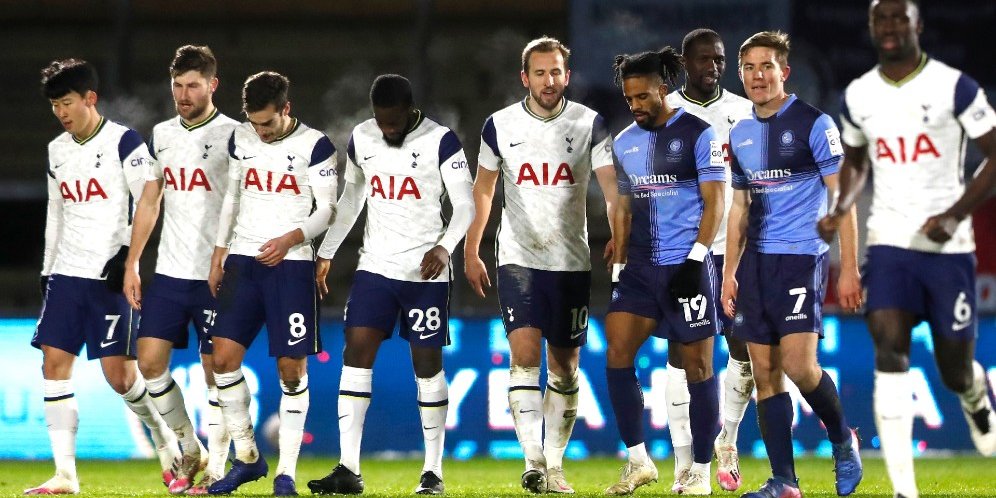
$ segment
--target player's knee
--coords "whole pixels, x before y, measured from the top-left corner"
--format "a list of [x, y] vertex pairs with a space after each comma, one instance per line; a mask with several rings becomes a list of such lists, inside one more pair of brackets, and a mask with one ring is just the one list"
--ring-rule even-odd
[[876, 370], [881, 372], [898, 373], [909, 371], [909, 357], [906, 353], [887, 348], [877, 348], [875, 354], [875, 362]]
[[708, 379], [713, 375], [713, 371], [711, 365], [705, 362], [705, 358], [684, 358], [682, 362], [688, 383], [700, 382]]
[[785, 374], [802, 392], [808, 392], [816, 388], [820, 380], [822, 373], [818, 365], [812, 365], [793, 363], [783, 366]]
[[149, 379], [156, 378], [162, 375], [166, 371], [167, 365], [161, 361], [153, 360], [146, 358], [139, 357], [138, 362], [137, 360], [139, 370], [144, 379]]
[[727, 343], [730, 356], [735, 360], [743, 362], [749, 362], [750, 359], [746, 343], [742, 341], [731, 338], [727, 335]]
[[943, 383], [950, 391], [957, 393], [962, 393], [967, 391], [972, 387], [973, 379], [973, 373], [971, 367], [967, 369], [944, 368], [940, 369], [941, 377]]
[[627, 368], [632, 366], [635, 358], [635, 352], [624, 346], [610, 343], [607, 348], [606, 353], [606, 359], [607, 367], [612, 368]]
[[433, 377], [442, 370], [442, 361], [422, 360], [418, 362], [413, 362], [413, 367], [416, 377], [425, 379]]
[[108, 384], [117, 394], [122, 395], [129, 391], [134, 383], [134, 379], [127, 379], [123, 373], [113, 373], [115, 374], [106, 375], [105, 377]]
[[372, 369], [376, 355], [376, 349], [366, 348], [366, 347], [347, 344], [343, 350], [343, 362], [344, 366], [355, 368]]

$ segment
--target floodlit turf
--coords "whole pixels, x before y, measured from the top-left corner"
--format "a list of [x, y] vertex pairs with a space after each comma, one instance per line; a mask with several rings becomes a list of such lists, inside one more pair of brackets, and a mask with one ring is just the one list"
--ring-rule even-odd
[[[922, 497], [971, 497], [996, 496], [993, 480], [996, 475], [996, 460], [978, 457], [925, 458], [917, 461], [917, 477]], [[133, 497], [167, 496], [166, 488], [159, 481], [159, 468], [155, 461], [91, 461], [79, 461], [78, 468], [81, 479], [81, 496], [96, 497], [128, 496]], [[446, 495], [473, 497], [528, 496], [519, 486], [519, 476], [524, 467], [520, 461], [477, 459], [463, 462], [445, 461]], [[395, 461], [365, 460], [361, 471], [366, 483], [366, 497], [411, 495], [420, 474], [421, 461], [403, 460]], [[567, 461], [566, 474], [580, 496], [602, 496], [602, 490], [616, 481], [623, 461], [608, 459], [591, 459], [584, 461]], [[25, 488], [40, 484], [50, 477], [53, 467], [50, 461], [25, 462], [0, 461], [0, 496], [19, 496]], [[805, 458], [796, 463], [806, 497], [834, 497], [832, 465], [829, 459]], [[865, 477], [854, 496], [893, 497], [882, 460], [869, 458], [865, 462]], [[747, 459], [741, 462], [745, 485], [737, 494], [724, 492], [714, 482], [713, 491], [714, 496], [737, 496], [760, 485], [769, 472], [766, 460]], [[324, 476], [336, 462], [330, 459], [302, 459], [298, 467], [298, 491], [304, 495], [310, 494], [305, 481]], [[637, 490], [636, 496], [657, 496], [670, 494], [673, 459], [657, 462], [662, 481]], [[272, 475], [265, 479], [243, 486], [234, 496], [272, 496]], [[274, 456], [270, 461], [272, 473], [278, 459]]]

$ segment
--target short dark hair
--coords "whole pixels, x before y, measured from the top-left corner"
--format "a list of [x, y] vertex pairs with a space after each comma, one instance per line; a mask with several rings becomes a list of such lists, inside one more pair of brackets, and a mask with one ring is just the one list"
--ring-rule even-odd
[[698, 28], [686, 34], [682, 41], [681, 47], [683, 55], [688, 53], [690, 46], [698, 42], [722, 42], [720, 35], [714, 30], [706, 28]]
[[566, 68], [571, 52], [568, 47], [554, 38], [545, 35], [529, 42], [523, 50], [521, 58], [522, 71], [527, 72], [529, 69], [528, 65], [530, 56], [534, 52], [548, 53], [550, 52], [559, 51], [564, 59], [564, 64]]
[[748, 38], [740, 47], [738, 56], [740, 61], [750, 49], [758, 47], [769, 48], [773, 49], [776, 54], [776, 59], [783, 67], [787, 65], [788, 57], [791, 48], [788, 34], [781, 31], [763, 31], [755, 34]]
[[173, 60], [170, 65], [170, 74], [172, 78], [189, 71], [196, 71], [206, 78], [210, 79], [217, 75], [217, 61], [211, 49], [207, 46], [186, 45], [177, 49]]
[[411, 82], [403, 76], [395, 74], [383, 74], [376, 77], [370, 89], [370, 99], [372, 106], [380, 108], [390, 108], [400, 106], [409, 107], [414, 104]]
[[86, 61], [79, 59], [70, 58], [52, 61], [49, 65], [41, 70], [41, 82], [43, 95], [49, 99], [58, 99], [74, 91], [84, 97], [88, 91], [97, 91], [99, 80], [95, 67]]
[[243, 111], [247, 113], [264, 110], [268, 105], [274, 105], [276, 112], [281, 112], [288, 102], [288, 97], [290, 82], [287, 77], [272, 71], [263, 71], [248, 77], [242, 90]]
[[658, 77], [670, 88], [674, 87], [677, 76], [682, 67], [679, 54], [670, 46], [666, 46], [658, 51], [648, 51], [633, 55], [617, 55], [614, 60], [615, 83], [622, 87], [623, 79], [634, 76], [646, 76], [650, 75]]

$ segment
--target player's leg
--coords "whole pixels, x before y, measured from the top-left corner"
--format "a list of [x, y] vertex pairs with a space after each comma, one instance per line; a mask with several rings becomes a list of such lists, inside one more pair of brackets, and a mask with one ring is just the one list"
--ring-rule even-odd
[[[875, 347], [875, 371], [873, 397], [875, 421], [881, 448], [890, 480], [896, 493], [907, 498], [918, 497], [914, 471], [914, 458], [912, 446], [913, 414], [913, 388], [909, 373], [909, 359], [911, 344], [911, 330], [919, 320], [912, 312], [899, 309], [871, 309], [867, 315], [867, 322]], [[875, 304], [875, 294], [869, 286], [868, 291], [869, 305]]]
[[[758, 491], [741, 495], [747, 498], [765, 498], [773, 496], [788, 498], [801, 498], [801, 493], [795, 471], [792, 442], [792, 430], [793, 404], [784, 384], [780, 348], [766, 343], [754, 342], [749, 339], [747, 343], [757, 392], [757, 412], [759, 428], [767, 453], [772, 475]], [[741, 287], [740, 296], [744, 292]]]
[[[716, 480], [724, 490], [731, 491], [738, 489], [741, 483], [737, 445], [739, 427], [743, 419], [754, 389], [754, 383], [746, 341], [733, 337], [732, 330], [733, 321], [721, 309], [718, 314], [722, 331], [728, 347], [729, 354], [726, 371], [723, 382], [722, 426], [714, 445], [717, 461]], [[714, 255], [713, 259], [718, 275], [722, 275], [725, 258], [721, 255]], [[717, 294], [714, 298], [715, 304], [720, 302], [721, 285], [716, 285]]]
[[665, 394], [668, 427], [672, 444], [675, 462], [674, 467], [674, 480], [671, 491], [677, 493], [681, 483], [686, 477], [693, 463], [692, 450], [692, 436], [689, 411], [690, 397], [686, 373], [682, 366], [678, 342], [668, 340], [668, 359], [666, 371]]
[[308, 389], [307, 356], [281, 356], [276, 359], [282, 394], [279, 408], [280, 424], [278, 432], [278, 442], [279, 457], [274, 484], [274, 495], [279, 496], [289, 496], [296, 495], [296, 468], [302, 442], [307, 414], [310, 406], [310, 393]]
[[76, 441], [79, 417], [77, 400], [70, 380], [74, 363], [84, 344], [84, 334], [80, 333], [79, 326], [83, 311], [73, 297], [79, 290], [75, 285], [79, 279], [52, 274], [49, 280], [41, 314], [31, 345], [41, 350], [43, 355], [43, 369], [44, 413], [55, 465], [55, 475], [45, 483], [25, 490], [25, 494], [63, 494], [80, 492], [75, 459]]
[[225, 473], [225, 466], [229, 453], [231, 441], [218, 400], [218, 391], [212, 367], [213, 361], [213, 347], [209, 337], [205, 336], [200, 338], [201, 363], [207, 386], [207, 393], [208, 407], [204, 416], [207, 427], [208, 444], [207, 449], [207, 460], [202, 477], [194, 486], [187, 490], [186, 495], [206, 495], [208, 487], [223, 477]]
[[927, 307], [925, 300], [926, 291], [915, 276], [931, 266], [919, 260], [917, 252], [885, 246], [869, 246], [864, 267], [863, 283], [867, 295], [866, 320], [875, 348], [875, 371], [873, 401], [876, 426], [886, 467], [895, 492], [908, 498], [919, 496], [915, 480], [912, 435], [914, 419], [913, 410], [913, 388], [909, 373], [912, 328], [926, 315]]
[[927, 290], [928, 318], [932, 330], [935, 356], [942, 380], [946, 387], [958, 395], [964, 415], [969, 426], [972, 440], [979, 452], [986, 457], [996, 454], [996, 417], [989, 396], [988, 384], [983, 367], [974, 360], [978, 321], [975, 276], [975, 260], [972, 254], [942, 254], [931, 257], [933, 266], [919, 277], [925, 280], [923, 287]]
[[644, 404], [643, 392], [634, 367], [635, 356], [642, 344], [648, 339], [658, 323], [656, 319], [621, 311], [614, 311], [610, 311], [606, 318], [606, 372], [608, 389], [620, 436], [628, 451], [628, 462], [619, 481], [604, 491], [610, 495], [629, 495], [638, 487], [657, 480], [658, 473], [646, 450], [643, 422]]
[[546, 279], [551, 272], [544, 272], [516, 265], [503, 265], [498, 268], [497, 281], [500, 307], [510, 348], [510, 367], [508, 399], [517, 438], [524, 454], [525, 468], [520, 480], [523, 487], [534, 493], [546, 492], [546, 464], [542, 446], [543, 406], [542, 395], [539, 383], [542, 357], [542, 327], [548, 324], [549, 308], [546, 302]]
[[425, 450], [424, 461], [418, 485], [414, 489], [415, 494], [438, 495], [444, 493], [442, 462], [445, 439], [445, 427], [448, 410], [448, 389], [443, 364], [442, 348], [449, 344], [449, 304], [450, 282], [396, 282], [397, 296], [403, 318], [399, 335], [409, 342], [418, 393], [418, 408], [420, 416]]
[[547, 343], [547, 383], [543, 398], [544, 426], [544, 457], [547, 468], [547, 491], [555, 493], [575, 493], [564, 473], [563, 460], [576, 420], [578, 403], [579, 383], [578, 367], [581, 347], [586, 343], [588, 327], [588, 311], [591, 276], [590, 270], [567, 272], [547, 272], [552, 278], [553, 289], [545, 294], [550, 304], [550, 315], [549, 326], [544, 330]]
[[675, 342], [680, 352], [687, 377], [689, 396], [690, 429], [692, 433], [693, 462], [686, 479], [681, 482], [680, 494], [711, 494], [711, 464], [714, 442], [719, 429], [716, 423], [719, 417], [719, 401], [718, 380], [713, 372], [712, 364], [714, 339], [710, 336], [694, 342], [684, 344]]
[[74, 494], [79, 492], [79, 484], [75, 462], [76, 438], [79, 418], [78, 407], [70, 380], [76, 355], [53, 346], [42, 345], [43, 356], [44, 410], [55, 466], [55, 475], [43, 484], [25, 490], [25, 494]]

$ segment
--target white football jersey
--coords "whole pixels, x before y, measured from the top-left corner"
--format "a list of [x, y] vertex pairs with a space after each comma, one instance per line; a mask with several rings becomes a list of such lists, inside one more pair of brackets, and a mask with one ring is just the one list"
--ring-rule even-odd
[[711, 252], [716, 255], [725, 255], [727, 225], [729, 210], [733, 202], [733, 194], [734, 190], [729, 179], [730, 158], [729, 133], [734, 124], [746, 117], [750, 117], [754, 106], [749, 100], [720, 88], [720, 92], [718, 96], [706, 102], [701, 102], [691, 99], [681, 90], [674, 91], [666, 96], [667, 103], [673, 108], [683, 108], [691, 114], [707, 122], [716, 131], [716, 137], [723, 143], [723, 158], [727, 173], [727, 179], [724, 194], [724, 209], [723, 216], [713, 243], [711, 247]]
[[[236, 127], [229, 141], [229, 180], [239, 186], [232, 192], [238, 203], [233, 236], [230, 242], [229, 253], [255, 257], [264, 243], [299, 228], [306, 232], [305, 240], [288, 251], [285, 260], [313, 260], [313, 250], [305, 224], [312, 212], [316, 199], [312, 188], [332, 188], [333, 201], [337, 178], [335, 147], [324, 133], [311, 128], [295, 119], [292, 130], [270, 143], [262, 142], [250, 123], [242, 123]], [[222, 247], [228, 236], [219, 227], [219, 240], [215, 243]]]
[[478, 164], [491, 171], [501, 170], [504, 203], [496, 242], [498, 265], [513, 264], [535, 269], [554, 271], [590, 271], [591, 257], [588, 242], [586, 212], [586, 196], [592, 168], [612, 167], [611, 137], [600, 115], [583, 105], [564, 99], [561, 112], [544, 119], [529, 110], [525, 100], [511, 105], [492, 114], [484, 124]]
[[163, 228], [158, 250], [156, 273], [180, 279], [204, 280], [208, 278], [211, 257], [218, 229], [218, 218], [227, 185], [227, 175], [229, 162], [228, 143], [237, 122], [215, 110], [213, 114], [200, 123], [188, 125], [178, 116], [154, 126], [149, 148], [155, 160], [152, 171], [156, 179], [163, 181]]
[[[346, 181], [361, 187], [367, 208], [363, 240], [357, 269], [375, 273], [391, 279], [414, 282], [424, 282], [419, 271], [425, 253], [437, 245], [443, 245], [450, 253], [465, 233], [470, 220], [447, 241], [443, 237], [450, 232], [442, 211], [443, 201], [449, 195], [456, 211], [458, 200], [472, 199], [472, 180], [464, 151], [456, 133], [421, 114], [419, 119], [399, 147], [390, 146], [383, 139], [383, 133], [372, 118], [354, 127], [347, 150]], [[338, 220], [334, 223], [320, 249], [319, 256], [331, 260], [354, 220]], [[433, 282], [449, 281], [451, 273], [449, 266]], [[361, 200], [355, 214], [363, 207]]]
[[136, 202], [145, 181], [149, 178], [152, 159], [142, 138], [137, 132], [117, 123], [102, 118], [92, 136], [80, 141], [68, 132], [61, 134], [49, 144], [48, 192], [49, 202], [43, 275], [55, 274], [94, 279], [99, 279], [108, 260], [116, 254], [122, 246], [129, 244], [131, 235], [132, 196]]
[[975, 246], [970, 216], [959, 224], [951, 240], [943, 245], [932, 241], [919, 230], [928, 217], [939, 214], [954, 204], [965, 189], [963, 165], [967, 138], [976, 138], [996, 127], [996, 116], [983, 91], [973, 79], [946, 64], [925, 56], [919, 68], [901, 82], [888, 81], [877, 66], [848, 85], [842, 103], [843, 142], [852, 147], [866, 146], [873, 169], [874, 193], [868, 225], [867, 245], [886, 245], [927, 252], [962, 253], [974, 251]]

